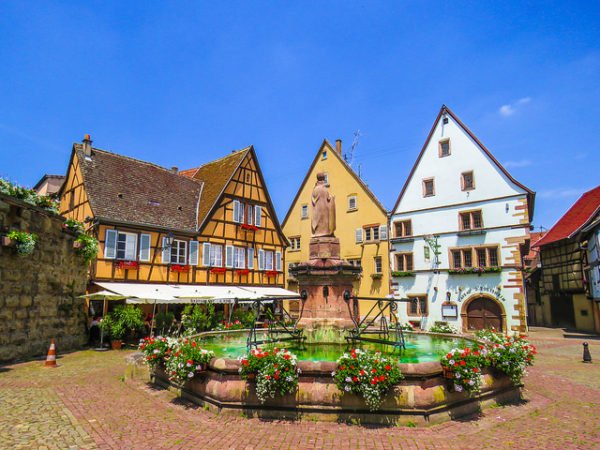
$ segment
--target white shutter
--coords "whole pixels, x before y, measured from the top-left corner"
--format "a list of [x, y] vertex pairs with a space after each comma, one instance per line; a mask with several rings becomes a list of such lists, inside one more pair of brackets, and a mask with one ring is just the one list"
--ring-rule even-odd
[[163, 264], [169, 264], [170, 262], [170, 252], [171, 248], [168, 245], [168, 239], [167, 237], [163, 237], [162, 242], [162, 260]]
[[247, 265], [248, 269], [254, 269], [254, 249], [253, 247], [249, 247], [247, 250], [247, 254], [248, 260]]
[[233, 203], [233, 221], [235, 222], [239, 222], [239, 215], [240, 207], [240, 203], [238, 200], [234, 200]]
[[254, 209], [252, 205], [248, 205], [247, 208], [247, 222], [245, 222], [249, 225], [251, 225], [253, 224], [254, 214]]
[[198, 255], [199, 245], [198, 241], [194, 240], [191, 240], [189, 244], [189, 264], [192, 265], [198, 265]]
[[257, 205], [254, 207], [255, 215], [255, 220], [254, 222], [255, 226], [260, 227], [262, 226], [262, 207]]
[[141, 234], [140, 237], [140, 243], [139, 260], [142, 261], [150, 261], [151, 238], [151, 235], [147, 234]]
[[104, 246], [104, 258], [109, 259], [114, 259], [116, 256], [116, 252], [117, 230], [106, 230], [106, 234]]
[[275, 270], [279, 272], [282, 270], [282, 256], [281, 252], [277, 251], [275, 254]]
[[361, 228], [357, 228], [355, 231], [355, 241], [357, 244], [363, 242], [363, 229]]
[[203, 243], [202, 248], [202, 253], [203, 251], [202, 258], [202, 265], [206, 267], [210, 266], [211, 258], [210, 260], [211, 244], [209, 243]]
[[126, 236], [125, 259], [132, 261], [136, 260], [137, 248], [137, 234], [131, 234], [127, 233]]
[[234, 267], [233, 266], [234, 252], [234, 247], [227, 244], [226, 249], [225, 267], [230, 268]]
[[245, 221], [245, 204], [241, 202], [240, 203], [238, 221], [240, 223], [244, 223]]
[[258, 251], [258, 270], [264, 270], [265, 260], [264, 250], [260, 249]]
[[381, 225], [379, 228], [379, 239], [382, 240], [387, 240], [388, 238], [388, 230], [387, 225]]

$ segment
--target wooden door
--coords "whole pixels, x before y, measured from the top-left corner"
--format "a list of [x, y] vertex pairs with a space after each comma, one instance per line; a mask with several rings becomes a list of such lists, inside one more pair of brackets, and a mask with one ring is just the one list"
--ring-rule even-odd
[[575, 328], [575, 317], [574, 313], [573, 300], [571, 295], [553, 295], [550, 299], [552, 322], [554, 326], [569, 328]]
[[502, 331], [502, 317], [501, 308], [497, 302], [485, 297], [479, 297], [472, 301], [467, 308], [467, 329], [472, 330], [477, 330], [491, 328]]

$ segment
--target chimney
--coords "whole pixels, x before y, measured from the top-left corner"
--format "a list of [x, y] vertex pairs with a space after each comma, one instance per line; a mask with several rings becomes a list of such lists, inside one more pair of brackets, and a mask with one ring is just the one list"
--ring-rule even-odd
[[335, 146], [336, 152], [341, 155], [342, 153], [342, 140], [340, 139], [336, 139], [336, 143]]
[[91, 157], [92, 145], [92, 141], [89, 134], [85, 134], [83, 141], [82, 139], [84, 156], [87, 157]]
[[178, 168], [177, 166], [173, 166], [172, 165], [171, 170], [174, 174], [177, 174], [178, 172]]

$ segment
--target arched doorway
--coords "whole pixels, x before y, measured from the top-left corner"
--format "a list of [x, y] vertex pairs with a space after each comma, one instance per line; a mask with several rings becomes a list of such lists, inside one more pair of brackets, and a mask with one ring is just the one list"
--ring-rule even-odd
[[472, 331], [490, 328], [493, 328], [499, 331], [504, 331], [505, 325], [505, 315], [501, 304], [491, 297], [480, 295], [474, 297], [464, 305], [462, 315], [464, 331]]

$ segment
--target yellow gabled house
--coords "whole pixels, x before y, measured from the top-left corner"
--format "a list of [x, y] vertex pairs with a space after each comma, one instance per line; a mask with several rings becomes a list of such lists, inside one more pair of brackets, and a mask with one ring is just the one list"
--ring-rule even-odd
[[[289, 266], [308, 260], [311, 231], [310, 219], [311, 213], [311, 196], [316, 180], [317, 173], [325, 173], [329, 190], [335, 197], [337, 225], [335, 235], [340, 241], [341, 257], [353, 264], [363, 268], [362, 276], [354, 285], [356, 295], [363, 297], [385, 297], [390, 293], [389, 276], [389, 253], [387, 219], [387, 211], [364, 182], [345, 161], [342, 155], [341, 140], [336, 141], [335, 148], [325, 139], [319, 149], [292, 203], [282, 224], [283, 231], [290, 244], [286, 251], [286, 284], [289, 290], [297, 290], [297, 283], [289, 274]], [[372, 304], [361, 302], [361, 316], [367, 313]]]

